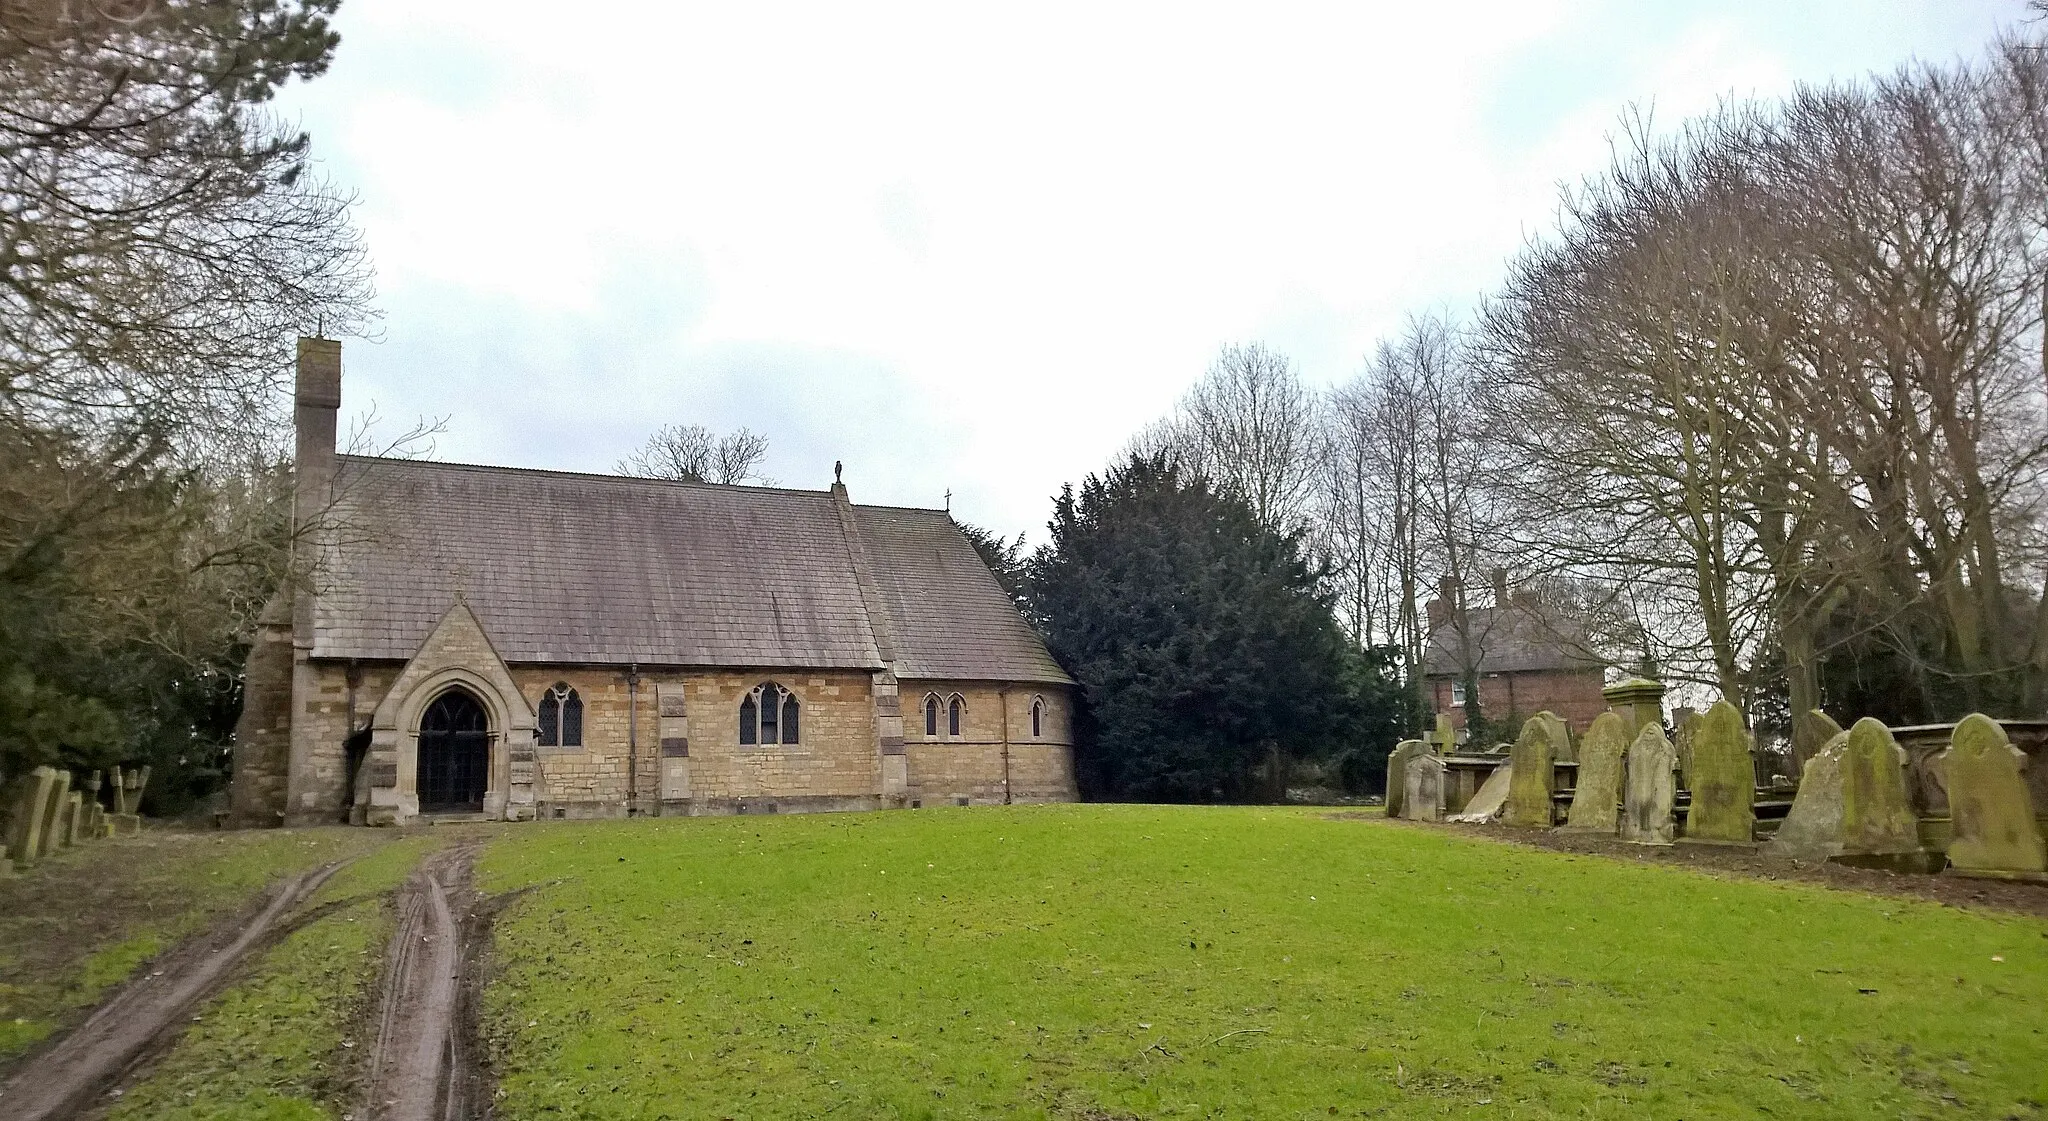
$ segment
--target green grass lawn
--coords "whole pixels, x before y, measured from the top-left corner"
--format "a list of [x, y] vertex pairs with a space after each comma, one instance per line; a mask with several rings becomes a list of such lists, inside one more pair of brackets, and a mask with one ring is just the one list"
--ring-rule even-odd
[[548, 825], [503, 832], [482, 861], [484, 890], [530, 889], [500, 918], [486, 1017], [507, 1118], [1123, 1117], [2044, 1117], [2048, 1090], [2048, 924], [1805, 886], [1716, 879], [1693, 872], [1509, 847], [1380, 822], [1277, 809], [1076, 806]]

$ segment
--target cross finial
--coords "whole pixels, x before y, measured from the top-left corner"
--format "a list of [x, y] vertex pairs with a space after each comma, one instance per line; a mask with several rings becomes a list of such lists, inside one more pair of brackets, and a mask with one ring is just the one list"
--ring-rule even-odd
[[945, 502], [945, 509], [947, 513], [950, 513], [950, 506], [951, 492], [949, 487], [945, 492], [944, 496]]
[[834, 469], [835, 483], [842, 482], [843, 462], [835, 460]]

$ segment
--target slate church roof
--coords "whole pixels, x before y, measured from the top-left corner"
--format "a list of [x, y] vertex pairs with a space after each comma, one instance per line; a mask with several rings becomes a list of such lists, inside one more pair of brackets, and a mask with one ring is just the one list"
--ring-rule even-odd
[[[832, 492], [705, 484], [342, 455], [339, 459], [332, 545], [317, 583], [312, 657], [407, 660], [458, 595], [470, 605], [508, 662], [878, 670], [892, 647], [897, 677], [1069, 683], [969, 544], [943, 511], [851, 505], [849, 520]], [[882, 618], [870, 617], [848, 531], [857, 532]]]

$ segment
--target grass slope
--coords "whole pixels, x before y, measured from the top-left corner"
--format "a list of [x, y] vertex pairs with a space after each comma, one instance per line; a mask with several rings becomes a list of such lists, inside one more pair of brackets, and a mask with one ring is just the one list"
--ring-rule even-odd
[[483, 861], [485, 891], [531, 888], [500, 918], [485, 1024], [502, 1082], [499, 1118], [1045, 1117], [1049, 1118], [1387, 1116], [1618, 1117], [2040, 1117], [2048, 1097], [2048, 926], [1909, 902], [1508, 847], [1399, 826], [1274, 809], [1074, 806], [535, 826], [504, 833]]
[[81, 1013], [155, 954], [243, 907], [267, 884], [315, 865], [371, 851], [390, 839], [377, 831], [330, 829], [306, 831], [273, 830], [229, 833], [149, 832], [141, 836], [92, 842], [50, 857], [19, 877], [0, 880], [0, 1068]]

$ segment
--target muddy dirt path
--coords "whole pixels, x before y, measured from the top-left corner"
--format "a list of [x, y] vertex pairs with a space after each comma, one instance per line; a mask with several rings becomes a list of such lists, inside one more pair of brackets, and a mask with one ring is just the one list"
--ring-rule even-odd
[[127, 984], [74, 1031], [22, 1065], [0, 1093], [0, 1114], [12, 1121], [57, 1121], [89, 1105], [96, 1096], [117, 1085], [124, 1074], [177, 1024], [181, 1027], [190, 1009], [211, 993], [242, 958], [273, 934], [287, 914], [313, 895], [341, 865], [337, 863], [303, 873], [274, 888], [267, 904], [247, 924], [225, 926], [187, 943], [155, 962], [149, 974]]
[[440, 851], [427, 858], [400, 891], [396, 926], [386, 958], [378, 1035], [366, 1097], [369, 1115], [382, 1121], [457, 1121], [479, 1115], [481, 1083], [469, 1039], [472, 1018], [465, 1014], [465, 979], [475, 958], [469, 943], [475, 899], [470, 887], [470, 870], [476, 847], [466, 845]]

